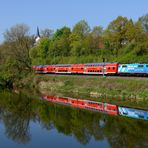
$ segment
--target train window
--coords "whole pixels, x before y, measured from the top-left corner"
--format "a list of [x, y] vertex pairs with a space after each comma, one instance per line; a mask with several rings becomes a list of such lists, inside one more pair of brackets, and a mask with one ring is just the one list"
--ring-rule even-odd
[[148, 67], [148, 65], [145, 66]]
[[127, 112], [123, 112], [124, 115], [128, 115], [128, 113]]
[[110, 70], [110, 67], [108, 67], [108, 70]]
[[98, 106], [102, 106], [102, 104], [98, 104]]
[[144, 67], [144, 65], [138, 65], [138, 67]]
[[111, 68], [114, 70], [115, 70], [115, 67]]
[[123, 65], [122, 67], [127, 67], [127, 65]]
[[139, 116], [140, 118], [144, 118], [144, 116], [140, 115]]

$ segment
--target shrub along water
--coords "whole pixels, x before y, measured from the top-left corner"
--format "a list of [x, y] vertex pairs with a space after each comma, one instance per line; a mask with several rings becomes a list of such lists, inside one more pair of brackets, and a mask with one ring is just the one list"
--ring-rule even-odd
[[138, 80], [135, 80], [131, 78], [127, 79], [119, 78], [112, 77], [112, 78], [108, 77], [104, 78], [99, 77], [95, 77], [75, 76], [64, 76], [40, 75], [36, 75], [34, 82], [34, 86], [42, 93], [46, 95], [49, 94], [56, 94], [60, 93], [65, 95], [68, 97], [75, 97], [84, 99], [88, 98], [93, 100], [107, 102], [114, 103], [112, 104], [124, 105], [148, 108], [148, 89], [147, 91], [148, 86], [147, 79], [146, 81], [142, 79]]

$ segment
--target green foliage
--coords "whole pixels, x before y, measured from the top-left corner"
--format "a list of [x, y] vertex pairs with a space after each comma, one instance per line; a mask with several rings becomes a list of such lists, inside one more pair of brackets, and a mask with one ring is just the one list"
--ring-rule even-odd
[[[45, 50], [45, 47], [41, 45], [42, 43], [42, 38], [37, 46], [32, 49], [30, 55], [32, 58], [33, 64], [46, 64], [69, 63], [77, 63], [98, 62], [102, 62], [102, 59], [105, 58], [105, 61], [112, 62], [122, 62], [126, 63], [131, 62], [131, 63], [136, 62], [147, 62], [146, 57], [147, 59], [147, 52], [148, 48], [147, 45], [148, 35], [143, 31], [143, 27], [142, 23], [145, 24], [147, 23], [146, 15], [142, 17], [136, 22], [133, 22], [131, 18], [129, 21], [126, 17], [119, 16], [108, 25], [107, 29], [103, 30], [102, 26], [95, 26], [92, 31], [88, 24], [84, 19], [75, 24], [71, 32], [70, 28], [66, 27], [61, 27], [63, 28], [57, 30], [47, 44], [48, 44], [48, 50]], [[48, 51], [47, 53], [43, 51]]]
[[12, 87], [16, 79], [20, 79], [21, 78], [31, 71], [31, 60], [29, 56], [29, 51], [30, 49], [33, 45], [33, 41], [32, 37], [30, 37], [28, 33], [29, 31], [29, 27], [23, 24], [19, 24], [17, 25], [12, 27], [4, 33], [5, 41], [0, 47], [0, 56], [1, 54], [0, 60], [1, 64], [0, 69], [0, 83], [6, 87]]
[[135, 52], [137, 56], [146, 55], [148, 55], [148, 41], [137, 45], [135, 49]]
[[[49, 45], [50, 40], [47, 38], [42, 38], [38, 44], [34, 47], [30, 49], [29, 53], [30, 57], [32, 60], [32, 64], [38, 64], [44, 60], [42, 59], [46, 59], [48, 57]], [[35, 61], [40, 61], [38, 63]], [[44, 62], [41, 64], [45, 64], [45, 62]]]
[[17, 78], [21, 78], [31, 70], [31, 65], [55, 64], [62, 63], [80, 63], [101, 62], [104, 57], [106, 62], [116, 62], [131, 63], [135, 62], [148, 63], [148, 53], [148, 14], [147, 14], [139, 18], [138, 22], [133, 22], [132, 20], [125, 17], [119, 16], [109, 24], [105, 30], [100, 26], [96, 26], [91, 29], [86, 21], [82, 20], [75, 24], [72, 30], [68, 27], [65, 26], [59, 29], [57, 29], [55, 33], [49, 29], [45, 29], [41, 31], [41, 38], [38, 42], [34, 44], [34, 38], [28, 34], [29, 28], [27, 25], [21, 24], [16, 25], [7, 30], [4, 34], [5, 40], [0, 46], [0, 60], [1, 64], [0, 69], [0, 85], [9, 82], [9, 80], [14, 82]]
[[72, 32], [75, 34], [79, 35], [80, 37], [84, 37], [86, 35], [90, 32], [90, 28], [88, 24], [85, 20], [82, 20], [78, 22], [74, 27]]
[[65, 26], [65, 27], [60, 28], [62, 29], [57, 29], [57, 30], [54, 35], [53, 38], [53, 40], [56, 40], [62, 37], [68, 37], [70, 34], [71, 33], [70, 28], [69, 28]]
[[143, 31], [146, 33], [148, 33], [148, 14], [145, 14], [145, 15], [139, 18], [139, 22], [141, 23]]
[[122, 49], [124, 42], [125, 44], [125, 27], [128, 21], [129, 20], [125, 17], [119, 16], [119, 17], [110, 23], [106, 31], [106, 39], [110, 46], [113, 48], [114, 52], [115, 55], [118, 56], [118, 52], [121, 47]]

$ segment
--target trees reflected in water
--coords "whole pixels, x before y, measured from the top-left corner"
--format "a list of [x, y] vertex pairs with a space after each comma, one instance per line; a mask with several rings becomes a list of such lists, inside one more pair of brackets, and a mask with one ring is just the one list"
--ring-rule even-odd
[[50, 132], [51, 129], [56, 128], [59, 133], [62, 133], [68, 136], [72, 136], [76, 138], [78, 142], [84, 145], [88, 144], [93, 137], [97, 141], [101, 141], [106, 139], [111, 147], [148, 147], [148, 122], [140, 120], [117, 116], [109, 116], [105, 114], [98, 113], [86, 110], [82, 110], [65, 106], [52, 103], [37, 99], [33, 99], [28, 96], [24, 94], [20, 94], [18, 95], [4, 92], [6, 93], [1, 93], [0, 104], [0, 120], [4, 123], [5, 129], [5, 133], [7, 137], [19, 143], [27, 143], [31, 141], [30, 122], [32, 121], [37, 123], [35, 124], [40, 124], [43, 128]]
[[9, 112], [5, 113], [5, 114], [4, 118], [3, 118], [6, 130], [5, 133], [7, 137], [19, 143], [26, 143], [30, 141], [29, 125], [29, 121], [28, 119], [24, 119], [21, 117], [12, 113], [8, 113]]
[[8, 93], [4, 93], [1, 95], [0, 102], [0, 108], [2, 108], [1, 113], [1, 119], [3, 122], [5, 126], [5, 135], [9, 138], [18, 143], [27, 143], [30, 141], [31, 137], [31, 135], [29, 131], [29, 123], [33, 116], [32, 107], [32, 99], [28, 98], [25, 97], [25, 95], [19, 94], [19, 95]]

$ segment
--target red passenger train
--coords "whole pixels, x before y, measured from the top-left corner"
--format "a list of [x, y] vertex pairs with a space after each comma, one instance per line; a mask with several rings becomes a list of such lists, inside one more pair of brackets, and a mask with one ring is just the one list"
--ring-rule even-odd
[[44, 73], [63, 73], [67, 74], [65, 73], [74, 74], [117, 74], [118, 72], [118, 68], [119, 64], [117, 63], [91, 63], [89, 64], [65, 64], [49, 65], [39, 66], [35, 66], [31, 67], [37, 72]]

